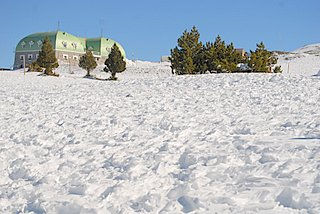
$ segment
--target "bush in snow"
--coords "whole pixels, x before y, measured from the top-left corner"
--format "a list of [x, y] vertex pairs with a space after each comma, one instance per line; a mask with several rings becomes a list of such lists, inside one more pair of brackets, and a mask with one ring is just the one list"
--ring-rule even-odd
[[281, 66], [276, 66], [273, 71], [275, 73], [282, 73], [282, 71]]

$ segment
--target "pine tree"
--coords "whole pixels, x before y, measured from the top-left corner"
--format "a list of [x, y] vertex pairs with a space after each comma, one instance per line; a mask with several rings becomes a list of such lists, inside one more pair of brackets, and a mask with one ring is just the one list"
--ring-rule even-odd
[[251, 51], [251, 55], [248, 65], [252, 68], [254, 72], [272, 72], [272, 71], [271, 67], [275, 64], [277, 63], [277, 59], [273, 56], [272, 52], [268, 51], [265, 47], [265, 46], [262, 41], [261, 43], [257, 44], [257, 47], [255, 51]]
[[209, 42], [206, 44], [206, 48], [207, 66], [209, 71], [224, 72], [235, 72], [237, 69], [237, 64], [243, 61], [242, 57], [235, 49], [233, 43], [226, 45], [219, 35], [216, 38], [214, 43]]
[[205, 55], [207, 70], [211, 72], [218, 70], [216, 68], [215, 61], [217, 58], [217, 54], [215, 50], [214, 44], [210, 42], [207, 42], [205, 46]]
[[232, 42], [231, 44], [227, 45], [225, 53], [225, 62], [222, 66], [223, 69], [227, 71], [225, 72], [233, 72], [237, 71], [237, 65], [241, 62], [243, 61], [241, 54], [236, 51]]
[[206, 52], [206, 47], [200, 41], [199, 46], [200, 48], [198, 50], [195, 56], [194, 57], [194, 61], [196, 68], [196, 73], [203, 74], [207, 71], [208, 71], [207, 61]]
[[30, 65], [26, 66], [28, 67], [28, 72], [41, 72], [44, 70], [37, 64], [36, 60], [34, 63], [33, 61]]
[[184, 56], [183, 54], [183, 66], [184, 74], [194, 74], [195, 72], [196, 65], [195, 67], [192, 56], [192, 53], [190, 49], [188, 49], [185, 52]]
[[37, 60], [37, 64], [41, 67], [45, 69], [44, 73], [48, 75], [52, 75], [57, 76], [53, 71], [53, 69], [57, 68], [59, 65], [52, 45], [50, 41], [49, 37], [45, 37], [45, 38], [42, 45], [41, 51], [39, 52], [39, 56]]
[[200, 57], [203, 50], [203, 46], [200, 41], [199, 43], [200, 35], [196, 27], [193, 27], [190, 32], [184, 31], [182, 36], [178, 40], [178, 46], [171, 50], [171, 57], [170, 57], [172, 72], [179, 75], [184, 74], [190, 74], [203, 73], [206, 68], [202, 65], [203, 59]]
[[175, 49], [171, 49], [171, 57], [170, 55], [169, 59], [171, 62], [171, 67], [170, 65], [172, 72], [172, 74], [176, 74], [175, 73], [179, 75], [182, 73], [179, 73], [183, 70], [182, 67], [182, 51], [180, 51], [178, 47], [173, 48]]
[[85, 55], [81, 56], [80, 60], [79, 61], [79, 67], [80, 67], [86, 70], [87, 72], [86, 77], [88, 77], [90, 76], [90, 72], [96, 68], [97, 66], [97, 62], [96, 62], [94, 57], [91, 51], [89, 50], [87, 50]]
[[105, 64], [107, 67], [111, 72], [111, 77], [108, 79], [112, 80], [116, 80], [116, 73], [118, 73], [123, 72], [126, 68], [126, 63], [120, 51], [118, 46], [115, 43], [112, 48], [110, 53], [108, 57], [108, 59], [106, 59]]

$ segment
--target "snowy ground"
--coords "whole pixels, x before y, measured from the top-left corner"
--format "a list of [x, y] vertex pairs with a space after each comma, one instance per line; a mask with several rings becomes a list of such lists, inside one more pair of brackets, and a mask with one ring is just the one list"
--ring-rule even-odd
[[[0, 72], [0, 213], [135, 213], [316, 213], [320, 212], [320, 77], [311, 75], [317, 72], [307, 70], [303, 75], [273, 74], [230, 74], [187, 76], [172, 76], [167, 64], [129, 62], [129, 69], [119, 76], [120, 81], [112, 82], [83, 79], [85, 72], [72, 68], [73, 75], [67, 66], [59, 68], [60, 78], [39, 76], [35, 73], [9, 72]], [[98, 70], [93, 73], [102, 77], [107, 76]]]

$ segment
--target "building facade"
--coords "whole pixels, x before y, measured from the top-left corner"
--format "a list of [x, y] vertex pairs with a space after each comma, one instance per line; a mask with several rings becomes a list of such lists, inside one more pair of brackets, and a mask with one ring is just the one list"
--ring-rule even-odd
[[20, 40], [16, 47], [15, 54], [14, 64], [13, 68], [16, 69], [23, 68], [24, 64], [28, 65], [37, 60], [39, 53], [41, 49], [44, 38], [47, 37], [49, 38], [54, 50], [59, 63], [63, 63], [75, 65], [78, 65], [80, 57], [88, 50], [92, 51], [93, 54], [98, 64], [104, 64], [105, 60], [107, 59], [113, 45], [116, 43], [125, 59], [126, 56], [125, 51], [121, 45], [112, 39], [100, 37], [98, 38], [85, 38], [77, 37], [71, 34], [65, 32], [59, 31], [54, 32], [50, 32], [38, 33], [32, 34]]

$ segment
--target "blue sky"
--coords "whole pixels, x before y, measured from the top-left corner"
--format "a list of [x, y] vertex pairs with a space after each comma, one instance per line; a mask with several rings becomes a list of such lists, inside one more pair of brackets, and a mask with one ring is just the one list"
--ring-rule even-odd
[[176, 44], [177, 39], [185, 29], [190, 29], [194, 24], [199, 29], [202, 41], [212, 41], [219, 33], [226, 42], [234, 42], [236, 47], [244, 48], [248, 51], [255, 48], [255, 44], [260, 41], [264, 41], [268, 49], [290, 51], [307, 44], [320, 43], [320, 0], [314, 0], [303, 1], [299, 0], [218, 0], [160, 0], [156, 1], [152, 0], [120, 0], [116, 1], [100, 0], [83, 1], [65, 0], [48, 1], [44, 0], [30, 0], [26, 1], [16, 0], [5, 0], [1, 2], [0, 37], [0, 67], [9, 67], [13, 65], [15, 47], [19, 40], [31, 33], [57, 30], [58, 21], [60, 21], [60, 29], [75, 35], [85, 37], [95, 37], [100, 36], [103, 27], [103, 36], [114, 39], [123, 45], [129, 58], [153, 61], [158, 61], [161, 55], [168, 55], [170, 51]]

